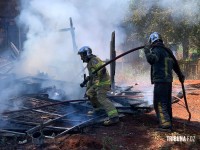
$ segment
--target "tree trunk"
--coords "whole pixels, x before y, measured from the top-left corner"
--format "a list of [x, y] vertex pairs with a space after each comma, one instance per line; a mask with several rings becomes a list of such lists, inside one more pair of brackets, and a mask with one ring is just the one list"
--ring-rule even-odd
[[183, 39], [182, 43], [183, 51], [183, 59], [185, 59], [189, 58], [189, 39], [186, 35]]

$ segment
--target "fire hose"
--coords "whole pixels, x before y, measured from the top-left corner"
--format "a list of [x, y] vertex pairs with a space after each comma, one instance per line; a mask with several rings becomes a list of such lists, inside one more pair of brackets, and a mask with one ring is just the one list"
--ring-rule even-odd
[[144, 48], [144, 46], [141, 46], [136, 48], [126, 51], [128, 52], [125, 52], [110, 60], [98, 68], [94, 71], [91, 73], [93, 74], [84, 79], [84, 81], [79, 85], [82, 87], [84, 87], [87, 83], [89, 81], [90, 77], [91, 76], [95, 75], [97, 72], [109, 64], [122, 57], [125, 55], [126, 55], [137, 50]]
[[[130, 53], [141, 49], [145, 47], [146, 46], [142, 46], [135, 48], [127, 51], [110, 60], [98, 68], [94, 71], [91, 73], [93, 74], [84, 79], [84, 81], [79, 85], [82, 87], [84, 87], [87, 83], [89, 81], [90, 77], [91, 76], [95, 75], [97, 72], [109, 64], [122, 57]], [[176, 59], [170, 49], [166, 48], [167, 47], [161, 46], [159, 47], [163, 47], [169, 55], [173, 60], [174, 61], [176, 66], [177, 66], [178, 72], [178, 77], [181, 77], [181, 71], [178, 63]], [[189, 108], [187, 102], [186, 95], [185, 91], [184, 82], [181, 82], [182, 90], [185, 104], [186, 108], [187, 111], [189, 116], [188, 118], [188, 122], [190, 122], [191, 116], [191, 112], [190, 114]], [[158, 46], [156, 45], [151, 45], [151, 47]]]

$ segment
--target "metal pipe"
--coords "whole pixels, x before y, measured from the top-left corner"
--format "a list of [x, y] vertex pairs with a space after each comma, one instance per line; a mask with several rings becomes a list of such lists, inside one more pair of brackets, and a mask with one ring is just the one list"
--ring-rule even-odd
[[41, 130], [40, 132], [38, 131], [37, 131], [31, 135], [33, 144], [37, 145], [38, 146], [42, 145], [44, 142], [44, 136]]
[[[40, 123], [32, 122], [21, 121], [12, 119], [8, 119], [5, 121], [10, 121], [11, 122], [23, 124], [28, 125], [34, 126], [41, 125]], [[58, 131], [63, 130], [69, 129], [65, 127], [53, 126], [45, 126], [45, 128], [49, 129], [52, 130], [50, 129], [55, 130], [60, 130]], [[63, 119], [62, 119], [63, 121], [65, 120]]]
[[0, 129], [0, 132], [4, 132], [14, 134], [21, 135], [25, 136], [26, 134], [27, 133], [22, 133], [13, 131], [3, 130], [5, 129]]
[[63, 118], [67, 116], [68, 115], [75, 113], [77, 111], [73, 111], [73, 112], [66, 114], [60, 117], [54, 118], [56, 119], [51, 119], [41, 124], [36, 126], [37, 127], [32, 128], [27, 131], [25, 131], [29, 134], [34, 132], [47, 126], [58, 120]]
[[29, 111], [35, 109], [37, 109], [45, 107], [59, 105], [59, 104], [63, 104], [71, 102], [81, 102], [88, 101], [88, 99], [78, 99], [76, 100], [67, 100], [60, 102], [58, 102], [51, 104], [44, 105], [32, 108], [23, 109], [19, 110], [10, 111], [6, 111], [0, 114], [6, 115], [4, 114], [7, 114], [17, 112]]
[[106, 115], [104, 114], [99, 116], [98, 116], [94, 118], [92, 118], [83, 122], [80, 124], [76, 125], [72, 127], [67, 130], [66, 130], [55, 136], [55, 138], [59, 137], [63, 135], [69, 131], [81, 126], [81, 125], [85, 125], [86, 123], [90, 123], [91, 121], [95, 121], [94, 120], [102, 117]]

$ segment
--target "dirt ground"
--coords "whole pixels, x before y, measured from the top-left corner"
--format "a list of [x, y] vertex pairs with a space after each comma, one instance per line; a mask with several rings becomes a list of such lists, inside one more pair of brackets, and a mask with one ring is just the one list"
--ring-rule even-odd
[[[184, 107], [184, 100], [182, 99], [177, 103], [173, 104], [173, 115], [174, 119], [173, 124], [173, 132], [169, 133], [165, 132], [156, 131], [157, 123], [154, 110], [150, 113], [140, 114], [128, 114], [124, 117], [120, 118], [120, 123], [113, 126], [105, 127], [101, 125], [96, 125], [85, 128], [81, 134], [66, 135], [57, 139], [46, 139], [43, 145], [39, 147], [34, 146], [31, 141], [28, 140], [28, 143], [20, 145], [7, 145], [7, 147], [0, 147], [0, 149], [16, 149], [21, 150], [27, 149], [36, 150], [40, 149], [49, 150], [138, 150], [142, 150], [140, 149], [149, 150], [161, 149], [188, 150], [186, 149], [198, 150], [200, 147], [200, 80], [187, 80], [185, 84], [189, 109], [192, 115], [190, 123], [187, 123], [188, 115], [187, 111]], [[180, 88], [180, 85], [178, 81], [174, 81], [173, 84], [173, 88]], [[187, 140], [178, 141], [181, 137]], [[170, 142], [170, 138], [172, 139]]]

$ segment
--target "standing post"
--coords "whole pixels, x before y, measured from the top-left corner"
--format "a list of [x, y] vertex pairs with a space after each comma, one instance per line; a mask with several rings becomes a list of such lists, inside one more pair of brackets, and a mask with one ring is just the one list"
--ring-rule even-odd
[[75, 37], [75, 31], [74, 33], [75, 27], [74, 29], [72, 19], [70, 16], [70, 25], [71, 31], [70, 29], [72, 38], [73, 48], [76, 53], [78, 49], [76, 44]]
[[[70, 16], [70, 30], [72, 38], [73, 48], [75, 53], [79, 52], [78, 51], [78, 49], [75, 38], [75, 27], [74, 29], [72, 19]], [[80, 67], [83, 73], [84, 75], [85, 73], [86, 66], [85, 68], [82, 64]], [[77, 62], [78, 64], [78, 60], [76, 60]]]
[[[110, 60], [114, 59], [116, 57], [115, 44], [115, 31], [113, 31], [111, 36], [110, 49]], [[114, 91], [115, 89], [115, 80], [114, 79], [115, 75], [115, 71], [116, 63], [114, 60], [110, 65], [110, 72], [111, 86], [111, 90]]]

